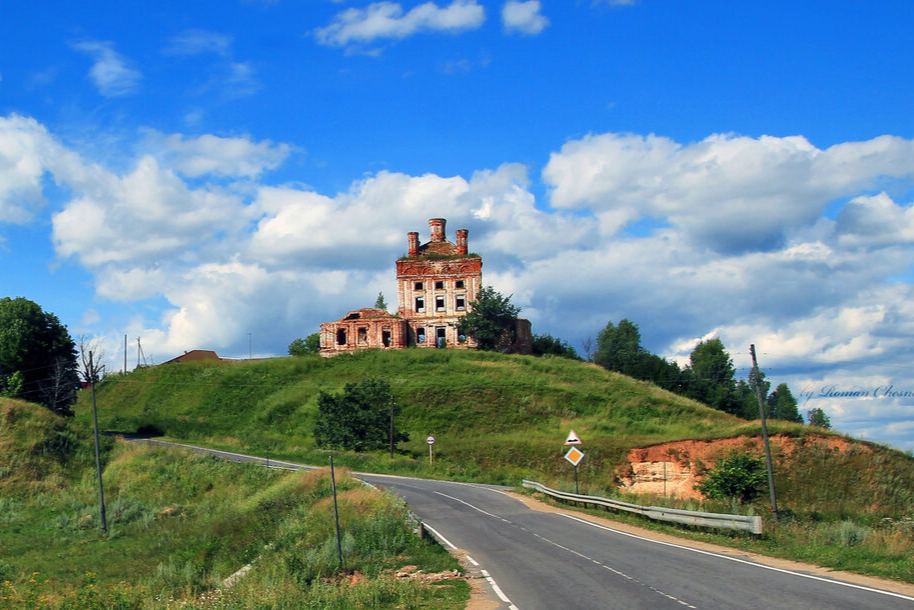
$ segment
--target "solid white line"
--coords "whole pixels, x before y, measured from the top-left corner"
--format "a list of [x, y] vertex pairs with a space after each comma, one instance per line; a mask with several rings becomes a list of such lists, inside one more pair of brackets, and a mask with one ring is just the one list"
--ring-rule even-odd
[[473, 566], [479, 566], [479, 563], [474, 560], [471, 556], [467, 555], [465, 557], [469, 563], [470, 562]]
[[888, 591], [836, 580], [825, 578], [761, 564], [713, 552], [706, 551], [672, 543], [660, 541], [600, 525], [565, 513], [557, 513], [562, 516], [603, 530], [653, 543], [740, 563], [754, 567], [818, 581], [885, 595], [907, 600], [914, 601], [914, 597]]
[[423, 522], [424, 527], [429, 530], [443, 542], [452, 549], [456, 549], [458, 548], [454, 545], [445, 537], [439, 532], [431, 526]]
[[486, 570], [482, 569], [480, 571], [489, 583], [495, 592], [501, 600], [509, 605], [509, 609], [514, 610], [519, 610], [503, 592], [500, 588], [495, 581]]

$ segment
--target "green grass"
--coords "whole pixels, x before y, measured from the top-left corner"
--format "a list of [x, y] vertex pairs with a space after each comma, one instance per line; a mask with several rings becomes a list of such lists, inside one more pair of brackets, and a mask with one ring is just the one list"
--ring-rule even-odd
[[[242, 608], [299, 607], [462, 607], [468, 596], [468, 585], [460, 579], [441, 587], [395, 581], [388, 573], [409, 563], [431, 572], [457, 569], [457, 561], [435, 544], [419, 540], [409, 527], [407, 508], [395, 497], [366, 488], [343, 469], [336, 472], [346, 574], [359, 576], [354, 587], [339, 574], [332, 514], [330, 472], [292, 473], [233, 463], [188, 452], [154, 449], [121, 441], [106, 443], [104, 476], [108, 534], [101, 533], [94, 465], [89, 438], [74, 437], [67, 452], [50, 455], [40, 450], [68, 424], [39, 407], [13, 401], [0, 401], [0, 440], [5, 444], [0, 463], [8, 469], [0, 481], [3, 493], [0, 503], [0, 608], [69, 607], [155, 608], [181, 605]], [[251, 562], [254, 568], [229, 591], [221, 585], [224, 579]]]
[[[555, 488], [572, 488], [572, 469], [563, 458], [565, 436], [572, 427], [582, 438], [587, 456], [579, 469], [582, 490], [595, 495], [617, 496], [616, 482], [631, 449], [671, 441], [758, 437], [761, 424], [739, 419], [645, 383], [578, 361], [459, 350], [413, 349], [394, 352], [368, 351], [333, 358], [303, 357], [239, 363], [186, 363], [141, 369], [126, 375], [109, 376], [99, 387], [99, 420], [103, 429], [124, 432], [159, 430], [166, 438], [304, 463], [326, 464], [329, 453], [315, 447], [311, 433], [320, 391], [339, 392], [345, 384], [373, 377], [387, 379], [402, 410], [396, 425], [411, 435], [391, 461], [384, 451], [371, 454], [337, 453], [337, 462], [353, 469], [516, 485], [526, 476]], [[806, 560], [834, 556], [833, 529], [846, 521], [869, 532], [862, 543], [847, 545], [838, 556], [859, 555], [858, 567], [912, 580], [906, 568], [882, 567], [882, 557], [914, 552], [914, 535], [903, 529], [886, 530], [887, 523], [905, 523], [914, 516], [914, 458], [885, 446], [848, 439], [852, 448], [842, 451], [828, 448], [821, 440], [841, 436], [789, 422], [771, 421], [768, 431], [795, 439], [792, 452], [775, 450], [775, 480], [783, 513], [794, 516], [786, 526], [765, 525], [771, 534], [753, 543], [766, 552]], [[680, 503], [654, 497], [642, 502], [727, 512], [733, 507], [713, 502]], [[91, 419], [85, 392], [76, 408], [78, 422], [85, 428]], [[768, 516], [766, 493], [754, 505], [740, 508]], [[434, 466], [428, 464], [427, 434], [436, 436]], [[887, 551], [879, 556], [878, 540]]]

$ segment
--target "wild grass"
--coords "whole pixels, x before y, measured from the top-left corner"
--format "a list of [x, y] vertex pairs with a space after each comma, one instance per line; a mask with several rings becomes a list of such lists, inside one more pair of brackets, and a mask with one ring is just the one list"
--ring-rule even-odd
[[[156, 431], [168, 438], [303, 463], [326, 464], [330, 453], [315, 447], [312, 435], [319, 392], [339, 392], [345, 384], [379, 376], [390, 382], [396, 400], [403, 408], [396, 425], [410, 434], [410, 441], [400, 444], [392, 461], [384, 451], [371, 454], [335, 453], [337, 463], [359, 470], [517, 485], [522, 478], [534, 478], [552, 487], [573, 489], [573, 468], [563, 459], [565, 435], [573, 428], [583, 440], [586, 457], [579, 469], [580, 485], [596, 495], [615, 496], [617, 472], [632, 448], [685, 439], [706, 440], [760, 435], [760, 423], [742, 420], [636, 380], [587, 364], [559, 358], [539, 358], [472, 351], [415, 349], [395, 352], [367, 351], [332, 358], [302, 357], [240, 363], [186, 363], [140, 369], [127, 375], [109, 376], [99, 388], [99, 419], [104, 430], [125, 432]], [[792, 515], [792, 520], [766, 526], [765, 552], [810, 559], [814, 554], [864, 557], [858, 565], [880, 566], [875, 549], [886, 548], [885, 557], [914, 551], [906, 532], [885, 530], [884, 519], [897, 523], [914, 515], [914, 458], [887, 447], [854, 441], [849, 450], [832, 448], [820, 440], [836, 435], [789, 422], [770, 421], [769, 432], [794, 438], [796, 449], [791, 454], [775, 447], [775, 482], [783, 514]], [[753, 511], [767, 516], [766, 494], [753, 506], [732, 506], [728, 503], [681, 503], [692, 509]], [[866, 531], [854, 545], [836, 545], [833, 540], [855, 539], [848, 524], [843, 537], [836, 528], [845, 521]], [[78, 422], [85, 428], [90, 420], [88, 404], [83, 396], [76, 408]], [[425, 436], [435, 435], [434, 463], [430, 466]], [[674, 505], [678, 503], [654, 497], [638, 503]], [[906, 572], [894, 566], [885, 573]]]
[[[366, 488], [343, 469], [337, 471], [345, 572], [338, 563], [332, 512], [331, 487], [328, 471], [293, 473], [228, 462], [188, 452], [159, 450], [118, 441], [107, 450], [104, 477], [107, 505], [108, 535], [100, 533], [93, 459], [85, 469], [72, 468], [52, 491], [35, 485], [36, 481], [21, 481], [28, 493], [14, 493], [2, 499], [4, 525], [0, 530], [0, 608], [154, 608], [183, 606], [249, 608], [288, 607], [459, 607], [468, 596], [468, 586], [460, 579], [441, 587], [398, 582], [388, 573], [409, 563], [428, 571], [454, 570], [458, 563], [440, 547], [418, 539], [409, 527], [406, 507], [395, 497]], [[229, 591], [222, 581], [249, 563], [254, 567]], [[36, 411], [17, 415], [44, 421], [39, 406], [16, 404], [15, 410]], [[77, 455], [84, 440], [78, 439], [72, 450]], [[41, 455], [31, 455], [28, 460], [43, 464]], [[44, 426], [44, 433], [53, 433], [55, 426]], [[11, 429], [8, 437], [25, 438]], [[6, 491], [17, 492], [9, 482]]]

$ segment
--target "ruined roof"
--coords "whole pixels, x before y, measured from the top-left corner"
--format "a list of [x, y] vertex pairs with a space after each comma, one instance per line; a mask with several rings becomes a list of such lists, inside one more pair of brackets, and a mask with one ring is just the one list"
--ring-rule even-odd
[[467, 256], [460, 254], [457, 245], [447, 241], [431, 241], [424, 244], [419, 247], [419, 256], [449, 256]]
[[357, 310], [351, 311], [339, 321], [344, 321], [362, 319], [396, 318], [397, 316], [394, 315], [385, 310], [376, 308], [362, 308]]

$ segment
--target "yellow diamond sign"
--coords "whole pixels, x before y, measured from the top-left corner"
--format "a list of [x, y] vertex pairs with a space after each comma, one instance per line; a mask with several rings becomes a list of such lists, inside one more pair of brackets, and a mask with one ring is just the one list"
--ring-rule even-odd
[[574, 446], [564, 455], [565, 459], [569, 461], [572, 465], [577, 466], [584, 456], [585, 454]]

